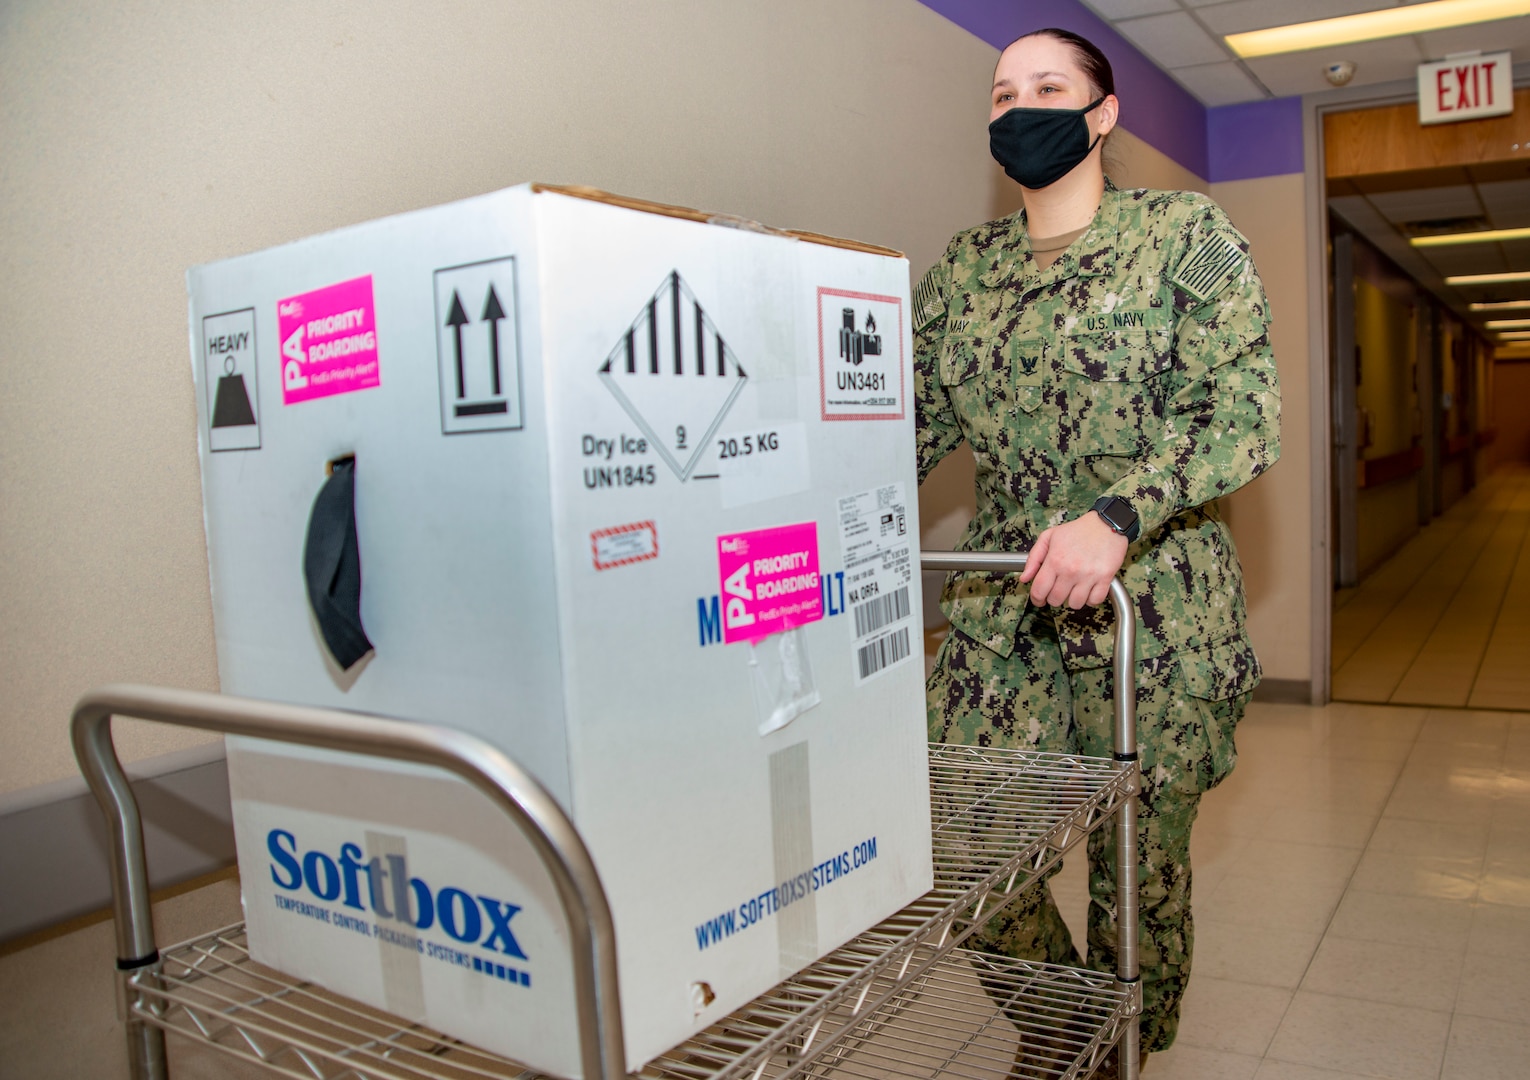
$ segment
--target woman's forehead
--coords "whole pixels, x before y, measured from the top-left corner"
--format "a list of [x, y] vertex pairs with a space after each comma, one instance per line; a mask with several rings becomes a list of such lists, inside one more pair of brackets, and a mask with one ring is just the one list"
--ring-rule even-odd
[[1001, 54], [995, 70], [995, 81], [1032, 81], [1039, 78], [1058, 77], [1078, 79], [1085, 77], [1072, 46], [1048, 35], [1037, 35], [1014, 42]]

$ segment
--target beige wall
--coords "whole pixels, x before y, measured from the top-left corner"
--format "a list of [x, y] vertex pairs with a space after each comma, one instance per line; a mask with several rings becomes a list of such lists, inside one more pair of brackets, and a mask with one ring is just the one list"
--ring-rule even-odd
[[1245, 573], [1250, 633], [1267, 678], [1306, 681], [1316, 677], [1310, 669], [1313, 630], [1311, 553], [1313, 545], [1311, 423], [1311, 366], [1322, 359], [1309, 356], [1305, 178], [1299, 174], [1212, 184], [1210, 193], [1249, 240], [1254, 260], [1265, 286], [1273, 317], [1271, 336], [1282, 393], [1282, 449], [1280, 462], [1269, 472], [1226, 500], [1226, 513]]
[[[15, 0], [0, 7], [0, 424], [0, 746], [0, 793], [74, 774], [64, 720], [82, 691], [113, 679], [212, 689], [216, 685], [197, 461], [183, 275], [186, 267], [343, 225], [532, 180], [574, 182], [892, 245], [922, 270], [957, 229], [995, 215], [1001, 174], [988, 158], [984, 128], [994, 50], [911, 0], [774, 0], [767, 4], [614, 4], [592, 0], [335, 3], [121, 3]], [[126, 738], [124, 757], [136, 758], [184, 746], [197, 737], [152, 727]]]

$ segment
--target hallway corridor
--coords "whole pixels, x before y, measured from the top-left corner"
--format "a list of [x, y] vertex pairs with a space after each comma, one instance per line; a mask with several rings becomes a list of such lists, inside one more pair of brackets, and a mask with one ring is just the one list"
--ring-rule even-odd
[[1530, 703], [1530, 465], [1502, 467], [1443, 515], [1424, 528], [1356, 588], [1336, 593], [1332, 628], [1333, 698], [1339, 701], [1522, 710]]

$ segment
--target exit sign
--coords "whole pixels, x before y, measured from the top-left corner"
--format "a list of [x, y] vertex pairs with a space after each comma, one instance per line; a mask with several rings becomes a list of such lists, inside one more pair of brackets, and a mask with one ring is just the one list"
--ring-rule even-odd
[[1470, 55], [1419, 65], [1418, 84], [1420, 123], [1426, 125], [1459, 121], [1509, 114], [1513, 112], [1512, 61], [1508, 52]]

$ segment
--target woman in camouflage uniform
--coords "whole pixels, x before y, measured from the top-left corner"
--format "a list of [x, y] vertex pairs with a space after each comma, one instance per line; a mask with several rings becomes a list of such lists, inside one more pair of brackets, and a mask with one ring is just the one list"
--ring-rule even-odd
[[[931, 738], [940, 741], [1111, 756], [1113, 616], [1101, 604], [1118, 572], [1136, 606], [1138, 725], [1143, 778], [1139, 835], [1143, 1053], [1166, 1049], [1174, 1040], [1191, 958], [1189, 837], [1200, 796], [1225, 777], [1235, 764], [1234, 729], [1260, 676], [1247, 636], [1241, 575], [1232, 540], [1213, 503], [1267, 469], [1278, 456], [1279, 395], [1269, 340], [1267, 303], [1245, 241], [1215, 204], [1199, 193], [1116, 189], [1104, 175], [1099, 141], [1115, 126], [1119, 107], [1108, 62], [1092, 44], [1065, 31], [1044, 30], [1017, 40], [1002, 53], [995, 72], [990, 132], [994, 155], [1023, 189], [1024, 211], [958, 234], [914, 292], [920, 480], [964, 440], [976, 460], [976, 513], [958, 546], [967, 550], [1030, 551], [1028, 568], [1019, 576], [952, 574], [942, 600], [952, 627], [927, 688]], [[980, 946], [1007, 955], [1077, 966], [1079, 955], [1043, 881], [987, 924]], [[1114, 857], [1108, 829], [1090, 836], [1089, 967], [1115, 970]]]

